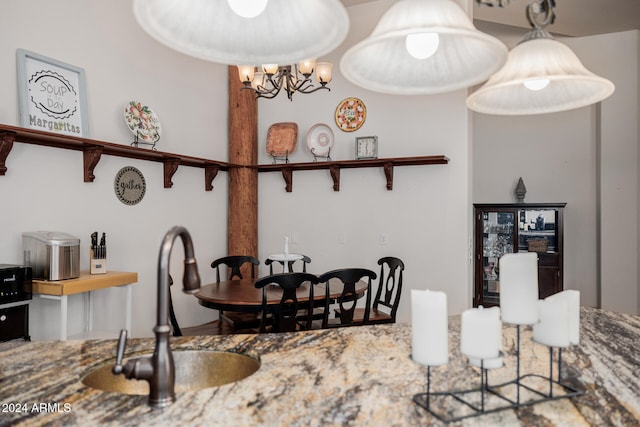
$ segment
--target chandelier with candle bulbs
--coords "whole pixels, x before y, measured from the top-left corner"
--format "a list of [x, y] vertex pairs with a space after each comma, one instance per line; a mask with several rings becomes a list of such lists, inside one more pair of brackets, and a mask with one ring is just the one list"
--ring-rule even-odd
[[[314, 59], [299, 62], [294, 65], [263, 64], [257, 69], [252, 65], [242, 65], [238, 66], [239, 77], [244, 86], [242, 89], [250, 89], [256, 94], [256, 98], [264, 98], [271, 99], [275, 97], [282, 91], [286, 93], [288, 98], [292, 101], [293, 93], [309, 94], [322, 89], [331, 90], [327, 85], [332, 79], [332, 64], [328, 62], [318, 62]], [[315, 86], [311, 77], [314, 73], [319, 86]]]

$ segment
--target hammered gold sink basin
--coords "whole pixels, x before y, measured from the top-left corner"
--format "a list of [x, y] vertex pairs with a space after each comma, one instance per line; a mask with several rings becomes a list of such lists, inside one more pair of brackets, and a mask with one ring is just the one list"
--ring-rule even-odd
[[[260, 366], [260, 362], [254, 358], [245, 355], [229, 352], [198, 350], [172, 351], [175, 367], [175, 393], [200, 390], [207, 388], [220, 386], [238, 381], [248, 377], [258, 370]], [[87, 386], [104, 391], [121, 393], [131, 395], [148, 395], [150, 390], [147, 382], [143, 380], [127, 379], [122, 375], [116, 375], [112, 373], [113, 362], [106, 365], [96, 368], [83, 378], [82, 382]], [[149, 357], [151, 354], [129, 355], [129, 357]]]

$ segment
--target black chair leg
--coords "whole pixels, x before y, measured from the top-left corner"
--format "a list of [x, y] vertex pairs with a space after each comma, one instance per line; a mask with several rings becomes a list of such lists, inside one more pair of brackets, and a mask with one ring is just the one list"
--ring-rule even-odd
[[173, 306], [171, 294], [169, 291], [169, 312], [170, 322], [172, 326], [173, 330], [173, 336], [182, 336], [182, 331], [181, 331], [176, 318]]

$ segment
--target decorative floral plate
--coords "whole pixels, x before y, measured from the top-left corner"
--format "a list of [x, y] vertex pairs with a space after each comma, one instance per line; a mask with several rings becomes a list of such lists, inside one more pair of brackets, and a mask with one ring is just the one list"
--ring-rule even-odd
[[148, 143], [154, 143], [160, 139], [161, 126], [157, 115], [147, 106], [135, 101], [131, 101], [124, 109], [124, 116], [127, 126], [131, 131], [140, 141]]
[[362, 100], [352, 97], [343, 100], [336, 109], [335, 114], [335, 118], [336, 124], [340, 130], [347, 132], [351, 132], [360, 128], [364, 123], [366, 119], [366, 107]]
[[316, 156], [327, 156], [334, 144], [334, 136], [333, 132], [329, 126], [323, 123], [317, 123], [311, 127], [307, 133], [306, 139], [307, 145], [311, 152]]

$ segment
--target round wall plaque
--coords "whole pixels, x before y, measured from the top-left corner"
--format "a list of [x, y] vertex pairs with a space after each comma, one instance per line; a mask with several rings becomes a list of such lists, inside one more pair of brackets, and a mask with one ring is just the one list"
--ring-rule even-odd
[[335, 111], [335, 122], [339, 129], [345, 132], [350, 132], [358, 130], [365, 122], [367, 113], [365, 103], [358, 98], [350, 97], [340, 102]]
[[136, 167], [126, 166], [119, 170], [114, 181], [114, 190], [116, 195], [121, 202], [128, 205], [134, 205], [138, 203], [143, 199], [146, 189], [146, 183], [143, 175]]

